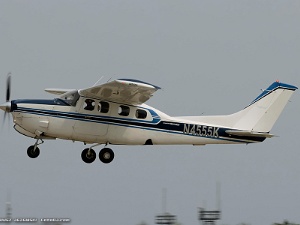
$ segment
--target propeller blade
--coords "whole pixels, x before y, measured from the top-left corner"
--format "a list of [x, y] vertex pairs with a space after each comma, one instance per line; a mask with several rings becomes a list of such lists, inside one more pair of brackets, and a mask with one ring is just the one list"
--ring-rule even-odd
[[10, 101], [11, 86], [11, 73], [8, 73], [7, 77], [6, 90], [6, 102]]
[[4, 112], [3, 119], [2, 120], [2, 124], [1, 129], [2, 131], [6, 120], [7, 114], [7, 112]]
[[3, 127], [5, 123], [7, 116], [8, 118], [10, 123], [10, 118], [8, 114], [10, 112], [11, 106], [10, 100], [11, 88], [11, 73], [9, 73], [7, 74], [6, 87], [6, 101], [5, 103], [0, 105], [0, 109], [4, 111], [4, 113], [2, 121], [2, 125], [1, 129], [3, 130]]
[[3, 125], [6, 119], [6, 116], [7, 112], [4, 112], [2, 124]]

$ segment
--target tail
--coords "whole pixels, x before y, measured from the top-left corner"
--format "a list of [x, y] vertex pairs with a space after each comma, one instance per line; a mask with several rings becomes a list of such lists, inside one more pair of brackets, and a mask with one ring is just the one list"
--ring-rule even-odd
[[246, 107], [242, 110], [236, 113], [228, 115], [220, 116], [207, 116], [177, 117], [179, 118], [188, 120], [192, 121], [196, 121], [200, 123], [205, 123], [221, 127], [228, 128], [225, 133], [231, 134], [229, 135], [262, 137], [267, 138], [275, 136], [269, 133], [275, 123], [282, 112], [288, 101], [294, 92], [298, 88], [288, 84], [281, 83], [276, 81], [272, 84], [265, 90], [255, 99]]
[[269, 133], [272, 128], [292, 95], [297, 88], [297, 87], [287, 84], [281, 83], [277, 81], [272, 84], [265, 90], [244, 109], [236, 113], [229, 116], [233, 121], [233, 128], [244, 131], [249, 131], [254, 134], [255, 133]]

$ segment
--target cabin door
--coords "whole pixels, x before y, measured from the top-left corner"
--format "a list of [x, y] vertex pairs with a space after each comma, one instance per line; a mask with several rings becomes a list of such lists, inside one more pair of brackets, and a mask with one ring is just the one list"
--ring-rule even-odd
[[83, 136], [89, 138], [87, 139], [94, 138], [92, 139], [102, 137], [106, 135], [108, 130], [108, 126], [105, 122], [104, 117], [104, 111], [106, 117], [109, 116], [109, 110], [104, 109], [106, 107], [105, 103], [97, 101], [98, 100], [88, 99], [82, 98], [78, 103], [78, 108], [76, 121], [74, 127], [74, 133], [77, 135]]

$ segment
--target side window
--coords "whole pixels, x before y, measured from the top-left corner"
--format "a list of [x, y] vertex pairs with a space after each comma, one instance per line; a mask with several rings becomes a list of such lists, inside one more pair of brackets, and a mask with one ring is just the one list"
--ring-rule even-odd
[[86, 99], [84, 105], [84, 109], [89, 111], [93, 111], [95, 107], [95, 101], [91, 99]]
[[118, 113], [119, 115], [124, 116], [128, 116], [130, 112], [130, 108], [127, 106], [125, 106], [121, 105], [120, 107], [119, 105]]
[[109, 104], [110, 103], [106, 102], [101, 101], [100, 103], [99, 101], [98, 107], [98, 111], [101, 113], [108, 113], [109, 109]]
[[141, 109], [137, 109], [136, 112], [135, 116], [136, 114], [136, 118], [141, 119], [145, 119], [147, 116], [147, 111]]

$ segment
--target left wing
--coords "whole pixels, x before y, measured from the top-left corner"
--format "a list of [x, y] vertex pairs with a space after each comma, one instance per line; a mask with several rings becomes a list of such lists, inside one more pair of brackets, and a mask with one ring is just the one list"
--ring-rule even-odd
[[75, 91], [75, 89], [64, 89], [52, 88], [48, 88], [44, 90], [47, 92], [55, 95], [60, 95], [64, 94], [68, 92]]
[[162, 88], [142, 81], [130, 79], [118, 79], [116, 80], [89, 88], [79, 90], [79, 94], [87, 98], [96, 98], [120, 103], [131, 104], [141, 104], [147, 101], [151, 97], [153, 93]]

